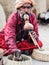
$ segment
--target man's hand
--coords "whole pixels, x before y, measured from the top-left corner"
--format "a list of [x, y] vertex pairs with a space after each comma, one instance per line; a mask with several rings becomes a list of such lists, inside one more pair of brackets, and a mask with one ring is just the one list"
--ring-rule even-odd
[[21, 54], [21, 50], [18, 49], [14, 52], [13, 52], [12, 56], [13, 54], [13, 60], [17, 61], [21, 61], [22, 59]]
[[36, 40], [37, 36], [35, 32], [33, 31], [31, 31], [31, 33]]

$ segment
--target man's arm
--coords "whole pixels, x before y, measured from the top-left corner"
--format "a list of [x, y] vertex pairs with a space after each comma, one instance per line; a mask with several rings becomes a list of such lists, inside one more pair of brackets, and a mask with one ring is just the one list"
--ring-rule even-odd
[[9, 53], [10, 53], [16, 50], [17, 49], [16, 44], [16, 14], [17, 13], [13, 14], [9, 17], [6, 25], [4, 30], [5, 36], [5, 40], [8, 47]]

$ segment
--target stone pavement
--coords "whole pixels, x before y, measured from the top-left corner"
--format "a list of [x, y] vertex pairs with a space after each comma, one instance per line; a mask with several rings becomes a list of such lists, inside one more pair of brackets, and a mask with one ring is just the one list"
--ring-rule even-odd
[[39, 31], [39, 37], [43, 43], [43, 47], [45, 48], [49, 48], [49, 24], [47, 25], [38, 25]]
[[49, 65], [49, 62], [44, 62], [36, 60], [33, 59], [32, 64], [35, 65]]
[[[40, 39], [43, 43], [43, 48], [48, 48], [49, 50], [49, 24], [47, 25], [38, 25], [39, 33], [39, 37]], [[32, 65], [49, 65], [49, 62], [44, 62], [36, 60], [33, 59], [32, 63], [34, 64]]]

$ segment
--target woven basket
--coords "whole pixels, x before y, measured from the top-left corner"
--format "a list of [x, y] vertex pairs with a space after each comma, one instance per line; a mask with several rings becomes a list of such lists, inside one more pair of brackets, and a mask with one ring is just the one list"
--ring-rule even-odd
[[27, 58], [26, 59], [25, 61], [17, 61], [11, 60], [8, 58], [12, 56], [9, 55], [6, 60], [5, 65], [32, 65], [32, 58], [28, 56], [24, 55], [22, 55], [23, 58]]
[[49, 61], [49, 50], [44, 50], [42, 51], [38, 49], [34, 49], [32, 54], [32, 58], [37, 59], [35, 60], [45, 61]]
[[4, 57], [3, 56], [3, 49], [0, 48], [0, 58]]

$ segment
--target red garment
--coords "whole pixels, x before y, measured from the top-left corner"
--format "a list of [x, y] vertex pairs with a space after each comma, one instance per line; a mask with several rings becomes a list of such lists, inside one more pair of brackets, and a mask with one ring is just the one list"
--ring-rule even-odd
[[[33, 49], [37, 49], [38, 47], [39, 46], [32, 44], [34, 43], [30, 43], [26, 40], [23, 41], [17, 44], [18, 50], [19, 48], [22, 52], [26, 50], [32, 51]], [[38, 43], [40, 47], [42, 47], [42, 43], [39, 39], [38, 42]]]
[[3, 50], [7, 49], [7, 47], [5, 43], [4, 33], [2, 32], [0, 32], [0, 48], [4, 49]]
[[[31, 44], [26, 40], [23, 41], [17, 44], [17, 48], [21, 50], [22, 52], [26, 50], [30, 50], [29, 51], [31, 54], [33, 48], [34, 49], [39, 48], [32, 43]], [[8, 54], [12, 53], [11, 52], [11, 50], [8, 50], [8, 48], [6, 44], [5, 43], [4, 34], [2, 33], [0, 33], [0, 48], [2, 48], [3, 49], [5, 54], [7, 53]], [[40, 47], [42, 47], [42, 43], [39, 39], [38, 42], [38, 43]]]
[[[29, 43], [25, 40], [24, 41], [19, 43], [18, 45], [16, 41], [16, 36], [18, 32], [18, 28], [19, 24], [23, 23], [21, 21], [21, 19], [19, 14], [15, 12], [16, 13], [14, 13], [9, 17], [6, 25], [4, 29], [5, 39], [6, 45], [8, 46], [8, 50], [10, 50], [12, 52], [16, 50], [18, 48], [22, 50], [25, 50], [23, 49], [28, 50], [26, 49], [30, 50], [29, 49], [37, 48], [37, 46], [35, 46]], [[38, 32], [38, 27], [36, 18], [34, 14], [31, 14], [30, 17], [30, 19], [29, 19], [31, 23], [32, 23], [34, 27], [34, 31], [36, 32], [37, 37], [37, 39], [39, 35]], [[41, 48], [42, 44], [38, 39], [38, 45], [39, 44]]]

